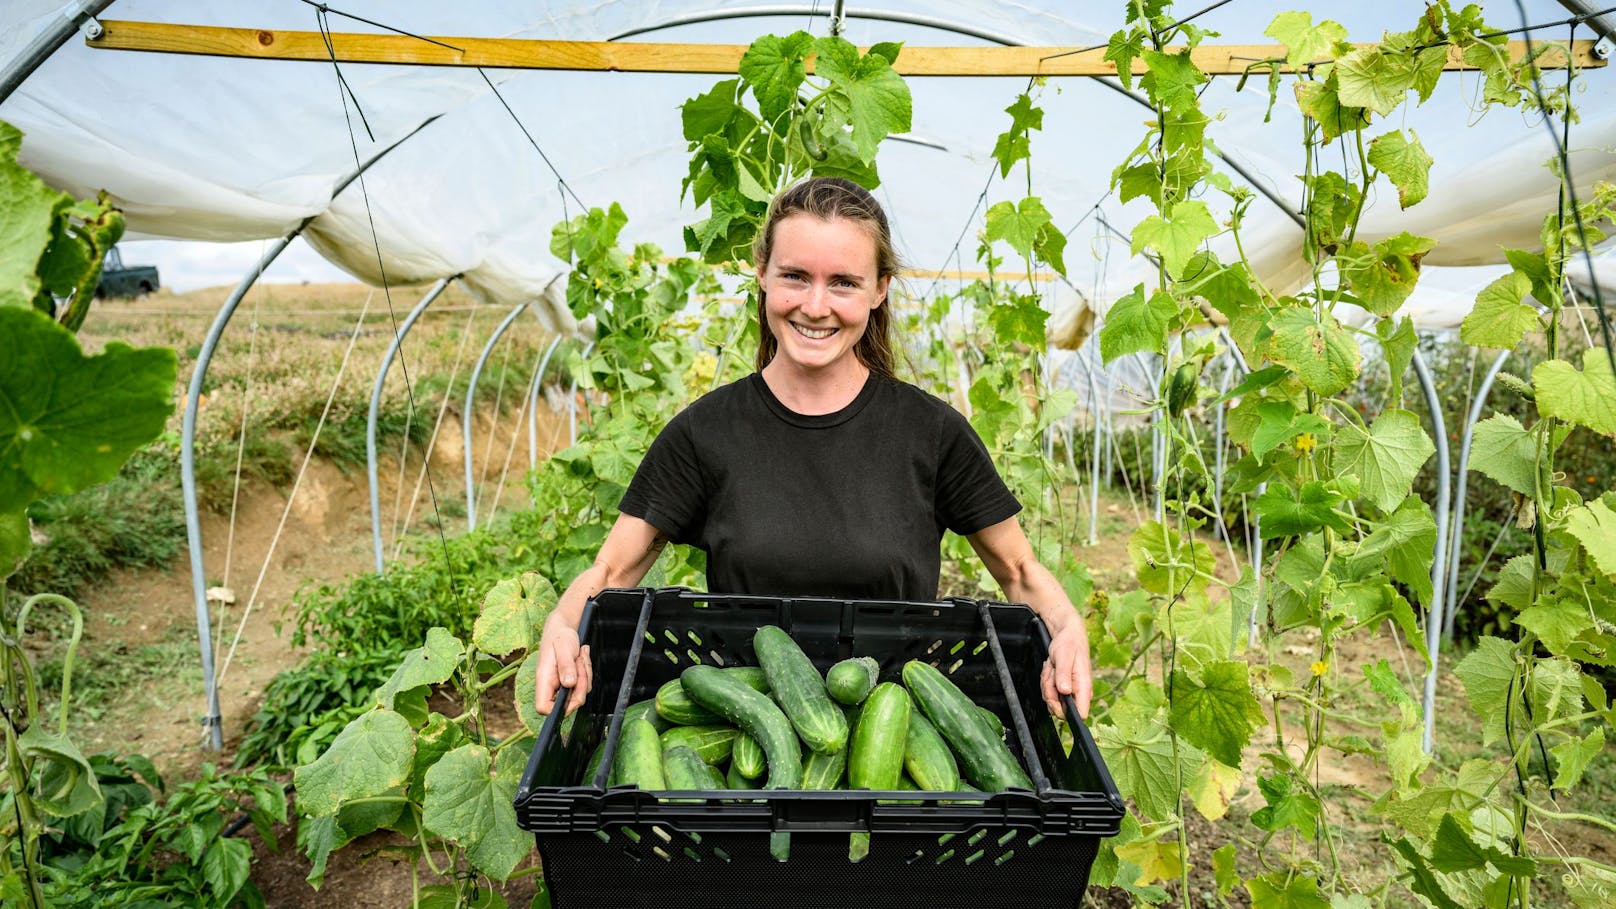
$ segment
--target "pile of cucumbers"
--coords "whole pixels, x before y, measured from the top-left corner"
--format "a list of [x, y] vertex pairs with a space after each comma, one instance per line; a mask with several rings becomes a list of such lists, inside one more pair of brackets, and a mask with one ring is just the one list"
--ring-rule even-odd
[[[626, 708], [608, 785], [634, 785], [646, 790], [841, 789], [999, 792], [1010, 788], [1033, 789], [1032, 782], [1004, 740], [1001, 719], [976, 704], [935, 666], [912, 660], [902, 670], [902, 683], [879, 683], [879, 664], [868, 656], [840, 661], [822, 677], [800, 647], [780, 627], [759, 627], [752, 643], [759, 667], [690, 666], [650, 698]], [[593, 781], [605, 743], [590, 761], [582, 783]]]

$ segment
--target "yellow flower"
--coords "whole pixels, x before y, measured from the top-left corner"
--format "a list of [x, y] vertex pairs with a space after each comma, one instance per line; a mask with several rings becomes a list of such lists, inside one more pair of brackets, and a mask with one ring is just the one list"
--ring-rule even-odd
[[1294, 444], [1298, 453], [1305, 453], [1314, 449], [1317, 443], [1315, 437], [1310, 433], [1301, 433], [1295, 440]]
[[1316, 661], [1311, 664], [1311, 671], [1313, 676], [1318, 677], [1323, 675], [1328, 670], [1328, 664], [1324, 661]]

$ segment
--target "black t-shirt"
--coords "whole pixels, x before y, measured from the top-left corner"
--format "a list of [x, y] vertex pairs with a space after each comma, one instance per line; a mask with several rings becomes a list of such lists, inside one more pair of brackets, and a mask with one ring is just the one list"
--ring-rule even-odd
[[825, 415], [801, 415], [787, 409], [758, 373], [707, 393], [673, 418], [655, 439], [618, 507], [623, 513], [643, 519], [678, 543], [693, 544], [707, 553], [708, 588], [713, 592], [930, 601], [936, 597], [940, 570], [940, 543], [945, 530], [968, 535], [1014, 516], [1021, 507], [996, 472], [986, 448], [964, 417], [944, 402], [912, 386], [872, 374], [856, 398], [844, 409]]

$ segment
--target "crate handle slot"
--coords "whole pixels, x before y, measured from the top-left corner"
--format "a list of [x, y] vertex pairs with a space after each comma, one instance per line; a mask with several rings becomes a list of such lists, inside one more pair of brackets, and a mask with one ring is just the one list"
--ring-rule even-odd
[[[1036, 790], [1040, 792], [1048, 790], [1051, 786], [1031, 737], [1030, 727], [1024, 713], [1011, 676], [988, 604], [984, 602], [978, 604], [978, 611], [984, 625], [989, 648], [997, 669], [1011, 715], [1012, 722]], [[1046, 655], [1049, 650], [1046, 642]]]

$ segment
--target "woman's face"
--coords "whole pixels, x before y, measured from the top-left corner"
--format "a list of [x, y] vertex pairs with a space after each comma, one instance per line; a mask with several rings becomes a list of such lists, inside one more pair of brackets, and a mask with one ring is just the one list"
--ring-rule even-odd
[[764, 291], [766, 320], [779, 345], [776, 360], [813, 374], [825, 375], [857, 365], [854, 348], [864, 333], [872, 312], [884, 302], [889, 279], [879, 276], [875, 238], [858, 222], [837, 218], [826, 220], [801, 212], [787, 217], [775, 224], [770, 261], [763, 264], [758, 277]]

